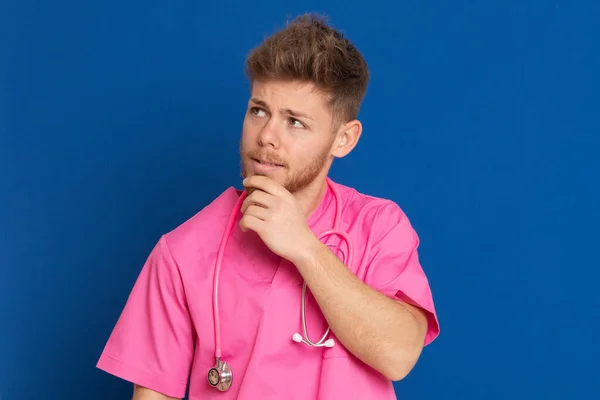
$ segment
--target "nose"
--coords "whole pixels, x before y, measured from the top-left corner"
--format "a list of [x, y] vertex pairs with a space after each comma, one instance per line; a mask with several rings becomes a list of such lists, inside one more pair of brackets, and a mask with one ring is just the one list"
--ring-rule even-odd
[[261, 130], [258, 136], [258, 142], [261, 147], [266, 147], [279, 148], [280, 144], [280, 133], [278, 128], [277, 119], [272, 117], [267, 121]]

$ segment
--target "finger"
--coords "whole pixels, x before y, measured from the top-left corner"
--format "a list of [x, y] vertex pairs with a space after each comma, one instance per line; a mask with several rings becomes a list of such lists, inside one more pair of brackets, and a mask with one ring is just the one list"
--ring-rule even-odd
[[253, 188], [258, 189], [275, 196], [282, 197], [289, 193], [285, 188], [272, 179], [265, 176], [258, 175], [254, 175], [243, 180], [243, 185], [248, 188]]
[[257, 190], [248, 195], [244, 200], [242, 204], [241, 211], [245, 212], [247, 208], [251, 205], [256, 205], [267, 208], [273, 206], [275, 198], [271, 195], [261, 190]]
[[269, 216], [270, 212], [269, 210], [263, 207], [255, 205], [250, 205], [246, 210], [244, 213], [245, 216], [250, 216], [255, 217], [263, 221], [267, 220]]
[[258, 218], [252, 215], [244, 215], [240, 221], [239, 224], [240, 228], [243, 232], [247, 232], [249, 229], [258, 233], [259, 227], [260, 229], [260, 224], [264, 222]]

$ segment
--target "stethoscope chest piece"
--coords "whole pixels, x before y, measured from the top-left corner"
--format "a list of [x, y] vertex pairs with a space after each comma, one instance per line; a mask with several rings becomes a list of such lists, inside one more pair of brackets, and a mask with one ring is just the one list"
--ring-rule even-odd
[[208, 371], [208, 381], [211, 386], [216, 388], [221, 391], [225, 391], [228, 390], [232, 383], [232, 373], [231, 369], [228, 364], [224, 362], [217, 358], [216, 365]]

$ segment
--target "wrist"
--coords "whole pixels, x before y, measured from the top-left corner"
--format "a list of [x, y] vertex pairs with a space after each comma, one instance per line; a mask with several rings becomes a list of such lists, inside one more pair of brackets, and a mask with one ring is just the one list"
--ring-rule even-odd
[[296, 245], [296, 250], [294, 257], [290, 261], [299, 268], [305, 265], [313, 264], [315, 259], [323, 244], [314, 234], [313, 234], [311, 230], [304, 240], [300, 241]]

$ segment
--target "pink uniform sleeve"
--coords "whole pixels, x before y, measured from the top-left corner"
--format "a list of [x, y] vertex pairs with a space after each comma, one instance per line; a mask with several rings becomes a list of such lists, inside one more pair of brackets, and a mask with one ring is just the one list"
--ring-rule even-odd
[[428, 280], [420, 264], [417, 251], [419, 240], [407, 217], [399, 207], [394, 202], [387, 202], [378, 212], [373, 223], [373, 240], [365, 282], [382, 293], [396, 299], [418, 307], [425, 311], [429, 323], [424, 345], [431, 343], [439, 335], [439, 325]]
[[193, 352], [193, 329], [178, 268], [171, 255], [167, 246], [166, 239], [162, 237], [150, 254], [139, 275], [122, 312], [97, 363], [98, 368], [123, 379], [175, 398], [184, 398]]

